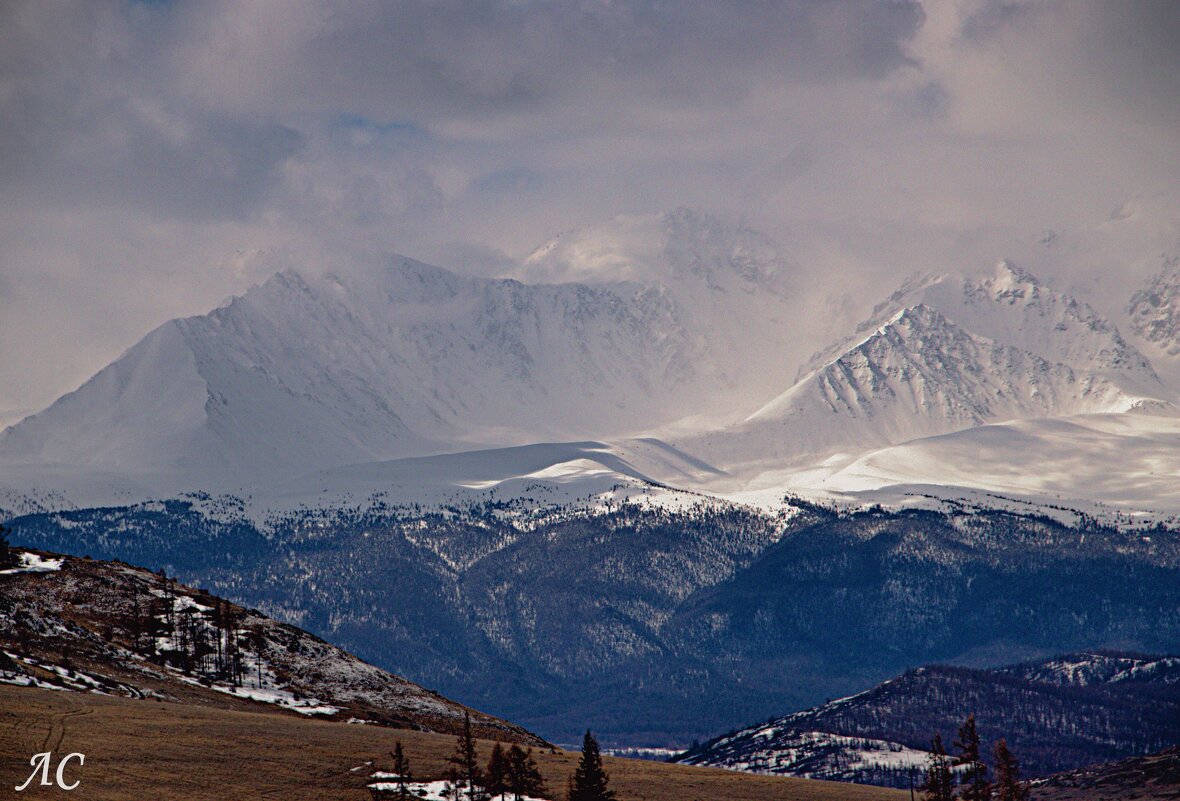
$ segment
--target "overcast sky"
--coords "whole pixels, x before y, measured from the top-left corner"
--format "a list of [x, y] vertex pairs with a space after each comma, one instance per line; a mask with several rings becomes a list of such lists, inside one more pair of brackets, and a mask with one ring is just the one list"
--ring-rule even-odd
[[283, 266], [315, 270], [358, 251], [395, 251], [464, 270], [494, 273], [555, 233], [623, 213], [646, 213], [686, 204], [765, 230], [800, 267], [800, 290], [840, 276], [860, 303], [915, 270], [972, 268], [1007, 255], [1116, 311], [1139, 281], [1180, 244], [1180, 2], [951, 2], [708, 2], [480, 2], [154, 2], [5, 0], [0, 7], [0, 417], [41, 407], [78, 384], [166, 318], [203, 312]]

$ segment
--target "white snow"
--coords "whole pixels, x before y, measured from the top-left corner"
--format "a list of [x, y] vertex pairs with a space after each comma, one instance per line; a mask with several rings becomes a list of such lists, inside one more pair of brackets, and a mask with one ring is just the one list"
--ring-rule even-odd
[[722, 758], [707, 760], [687, 760], [688, 764], [707, 765], [746, 772], [789, 775], [805, 778], [834, 779], [853, 776], [860, 770], [923, 770], [928, 763], [929, 753], [889, 741], [845, 736], [819, 731], [804, 731], [782, 736], [775, 726], [749, 734], [766, 741], [766, 745], [744, 750], [742, 758]]
[[1180, 496], [1175, 481], [1180, 472], [1180, 417], [1132, 414], [1104, 414], [1005, 422], [899, 443], [815, 470], [764, 476], [762, 482], [803, 494], [841, 493], [868, 497], [890, 487], [917, 493], [926, 488], [943, 487], [942, 496], [955, 495], [953, 488], [985, 491], [1024, 499], [1035, 504], [1067, 506], [1110, 518], [1095, 502], [1120, 513], [1117, 517], [1145, 523], [1180, 512]]
[[[1006, 261], [976, 274], [931, 276], [905, 283], [852, 332], [819, 353], [792, 380], [784, 343], [794, 342], [790, 264], [765, 237], [686, 209], [649, 217], [626, 217], [561, 236], [538, 249], [508, 280], [477, 279], [399, 257], [315, 277], [285, 271], [207, 315], [170, 322], [150, 334], [86, 385], [0, 435], [5, 507], [35, 510], [126, 503], [197, 489], [242, 501], [198, 503], [209, 514], [244, 516], [260, 523], [283, 511], [413, 503], [432, 506], [518, 499], [534, 508], [576, 505], [590, 509], [625, 499], [677, 508], [706, 495], [781, 510], [783, 494], [905, 505], [922, 495], [992, 493], [1036, 504], [1105, 505], [1140, 522], [1180, 512], [1180, 496], [1169, 481], [1180, 466], [1180, 409], [1146, 357], [1094, 308]], [[1167, 337], [1175, 265], [1141, 296], [1135, 320]]]
[[89, 692], [106, 695], [105, 689], [112, 686], [111, 682], [102, 680], [83, 671], [45, 662], [38, 659], [6, 651], [5, 655], [14, 662], [23, 663], [26, 667], [52, 674], [55, 678], [47, 681], [30, 674], [0, 670], [0, 683], [46, 689]]
[[8, 575], [22, 573], [54, 572], [60, 570], [64, 560], [60, 559], [45, 558], [31, 552], [24, 552], [19, 555], [20, 563], [19, 567], [0, 570], [0, 575]]
[[336, 466], [496, 445], [627, 435], [700, 412], [731, 413], [734, 405], [752, 404], [750, 381], [765, 381], [766, 391], [785, 380], [787, 368], [768, 345], [762, 358], [732, 359], [733, 348], [749, 336], [752, 325], [784, 333], [786, 297], [778, 288], [786, 270], [768, 242], [751, 232], [729, 228], [705, 216], [679, 211], [664, 216], [652, 236], [662, 268], [625, 281], [533, 284], [463, 275], [401, 257], [348, 265], [321, 277], [284, 271], [207, 315], [170, 321], [151, 333], [73, 393], [0, 433], [0, 457], [13, 477], [44, 477], [50, 464], [120, 475], [155, 488], [224, 490]]
[[298, 698], [290, 691], [277, 688], [255, 688], [217, 683], [211, 685], [211, 689], [237, 697], [275, 705], [306, 715], [333, 715], [340, 711], [340, 707], [333, 706], [313, 698]]
[[[442, 780], [427, 782], [407, 782], [407, 788], [412, 795], [425, 801], [447, 801], [454, 798], [451, 783]], [[368, 788], [393, 792], [398, 789], [397, 781], [379, 781], [368, 784]], [[511, 794], [504, 794], [492, 797], [488, 801], [515, 801], [515, 796]], [[396, 774], [378, 773], [373, 776], [385, 779], [397, 779]], [[547, 801], [540, 799], [527, 796], [521, 796], [521, 801]]]

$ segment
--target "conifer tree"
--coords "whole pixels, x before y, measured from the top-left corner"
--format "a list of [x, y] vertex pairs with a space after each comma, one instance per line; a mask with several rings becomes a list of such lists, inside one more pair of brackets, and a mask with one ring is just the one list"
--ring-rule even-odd
[[921, 788], [924, 794], [925, 801], [954, 801], [953, 778], [949, 760], [940, 734], [935, 734], [933, 740], [924, 782]]
[[495, 742], [486, 769], [485, 787], [489, 794], [494, 797], [503, 794], [509, 789], [508, 780], [509, 768], [507, 759], [501, 742]]
[[987, 767], [980, 756], [980, 741], [976, 725], [975, 717], [971, 713], [959, 729], [958, 737], [953, 744], [958, 751], [955, 762], [965, 767], [963, 778], [963, 788], [960, 794], [961, 801], [991, 801], [991, 786], [987, 776]]
[[391, 753], [392, 761], [392, 771], [396, 776], [396, 799], [408, 799], [412, 797], [407, 784], [412, 781], [412, 777], [409, 760], [405, 755], [401, 741], [397, 740], [395, 744], [395, 749]]
[[9, 569], [17, 566], [18, 560], [18, 555], [15, 549], [12, 548], [7, 538], [12, 530], [0, 524], [0, 569]]
[[1020, 779], [1018, 761], [1007, 745], [1005, 739], [1001, 739], [994, 745], [995, 783], [995, 801], [1028, 801], [1029, 795], [1029, 788]]
[[455, 752], [447, 761], [454, 766], [453, 773], [456, 780], [456, 790], [460, 785], [466, 789], [466, 798], [470, 801], [479, 801], [486, 796], [482, 789], [483, 776], [478, 760], [475, 743], [471, 728], [470, 713], [465, 711], [463, 731], [457, 740]]
[[512, 793], [514, 801], [519, 801], [526, 796], [535, 798], [542, 797], [549, 793], [544, 779], [533, 757], [531, 748], [526, 751], [518, 745], [514, 744], [510, 749], [506, 758], [507, 770], [507, 790]]
[[568, 801], [615, 801], [615, 793], [607, 787], [609, 778], [602, 764], [598, 743], [588, 729], [584, 736], [581, 758], [569, 785]]

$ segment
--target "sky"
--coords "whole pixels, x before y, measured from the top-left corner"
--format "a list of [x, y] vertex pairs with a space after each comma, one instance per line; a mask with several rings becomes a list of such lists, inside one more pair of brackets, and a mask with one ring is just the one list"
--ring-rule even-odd
[[531, 0], [122, 2], [118, 0], [4, 0], [0, 13], [0, 425], [71, 390], [149, 331], [172, 317], [202, 313], [280, 269], [330, 270], [363, 254], [396, 252], [467, 272], [500, 275], [552, 235], [622, 214], [645, 214], [688, 205], [761, 230], [776, 240], [799, 271], [795, 285], [805, 305], [841, 292], [852, 319], [912, 272], [971, 269], [1008, 257], [1117, 315], [1136, 286], [1180, 246], [1180, 2], [1009, 0], [535, 2]]

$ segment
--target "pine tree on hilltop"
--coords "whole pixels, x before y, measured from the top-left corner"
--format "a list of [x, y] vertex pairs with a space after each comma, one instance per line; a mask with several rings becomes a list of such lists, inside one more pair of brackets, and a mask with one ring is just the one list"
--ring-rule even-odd
[[1029, 787], [1020, 780], [1018, 760], [1008, 747], [1004, 739], [1000, 739], [994, 746], [994, 759], [996, 779], [995, 784], [995, 801], [1029, 801]]
[[924, 782], [921, 787], [925, 801], [954, 801], [953, 778], [949, 760], [940, 734], [935, 734], [933, 740]]
[[991, 801], [991, 785], [987, 778], [987, 767], [980, 757], [980, 741], [976, 725], [975, 717], [971, 713], [960, 728], [954, 745], [958, 752], [955, 763], [966, 767], [963, 777], [963, 788], [960, 794], [961, 801]]
[[452, 774], [456, 788], [455, 798], [460, 797], [459, 788], [465, 788], [467, 801], [481, 801], [487, 796], [483, 789], [483, 776], [478, 760], [475, 743], [471, 728], [470, 713], [465, 711], [463, 731], [457, 739], [455, 753], [447, 760], [453, 767]]
[[607, 787], [609, 778], [603, 766], [598, 743], [588, 729], [584, 736], [581, 759], [570, 781], [568, 792], [568, 801], [615, 801], [617, 795]]

